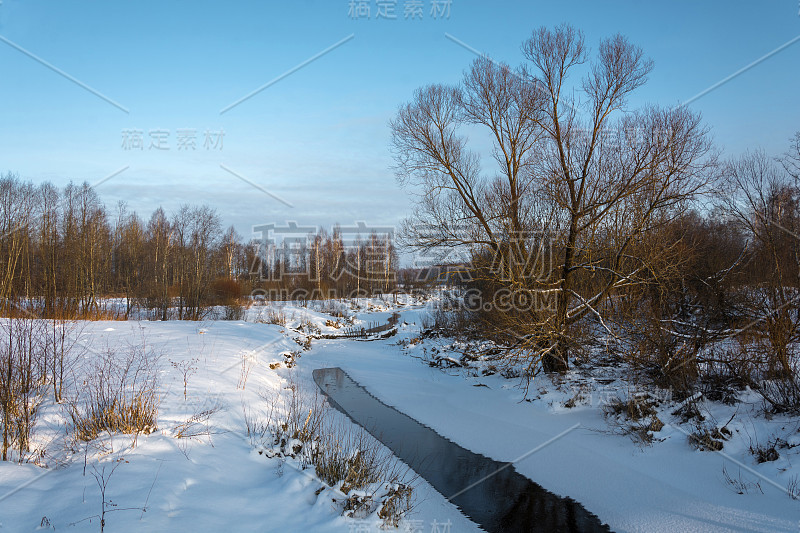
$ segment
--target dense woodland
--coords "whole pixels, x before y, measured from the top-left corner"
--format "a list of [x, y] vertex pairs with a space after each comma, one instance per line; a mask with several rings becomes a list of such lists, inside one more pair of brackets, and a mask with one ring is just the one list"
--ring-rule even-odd
[[[321, 229], [291, 243], [285, 241], [267, 245], [261, 241], [244, 242], [232, 226], [224, 231], [220, 216], [208, 206], [183, 206], [169, 217], [161, 207], [145, 221], [122, 204], [110, 210], [88, 184], [69, 185], [61, 190], [49, 183], [36, 185], [8, 172], [0, 178], [0, 255], [3, 267], [0, 282], [0, 305], [2, 312], [60, 318], [127, 318], [134, 309], [153, 319], [201, 319], [211, 305], [225, 305], [235, 311], [248, 295], [285, 299], [329, 298], [391, 291], [396, 283], [396, 252], [388, 236], [371, 233], [346, 244], [335, 227], [330, 234]], [[106, 305], [111, 297], [126, 299], [123, 312]]]

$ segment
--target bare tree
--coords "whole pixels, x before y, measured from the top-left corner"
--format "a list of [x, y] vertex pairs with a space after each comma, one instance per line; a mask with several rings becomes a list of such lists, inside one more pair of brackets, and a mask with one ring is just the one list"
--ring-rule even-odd
[[800, 320], [797, 315], [800, 278], [800, 190], [787, 171], [761, 151], [746, 154], [726, 166], [726, 174], [734, 190], [727, 200], [728, 211], [735, 216], [751, 239], [750, 252], [754, 259], [750, 281], [759, 286], [759, 290], [752, 293], [750, 315], [758, 322], [753, 332], [760, 332], [770, 348], [766, 363], [767, 376], [791, 377], [794, 373], [794, 345], [800, 338]]
[[790, 148], [783, 157], [781, 161], [786, 170], [794, 179], [796, 181], [800, 180], [800, 130], [790, 140]]
[[28, 250], [28, 228], [34, 215], [33, 208], [34, 195], [31, 184], [21, 182], [16, 174], [7, 173], [0, 178], [0, 255], [2, 259], [0, 277], [0, 311], [7, 312], [11, 309], [19, 293], [18, 281], [21, 267], [27, 260], [25, 256]]
[[201, 317], [201, 311], [207, 297], [208, 288], [213, 277], [212, 251], [219, 242], [221, 234], [221, 225], [219, 215], [207, 205], [190, 209], [189, 224], [189, 255], [191, 263], [188, 287], [189, 318], [198, 321]]
[[60, 193], [56, 187], [49, 183], [43, 183], [39, 189], [39, 194], [41, 210], [41, 216], [38, 235], [38, 262], [41, 266], [41, 272], [39, 285], [40, 294], [43, 298], [42, 313], [43, 317], [56, 317], [58, 309], [63, 303], [59, 303], [59, 248], [61, 241], [59, 233], [59, 220], [60, 216], [59, 209]]
[[[420, 198], [414, 214], [403, 227], [410, 244], [421, 249], [466, 247], [482, 266], [478, 277], [489, 278], [490, 296], [500, 288], [541, 304], [522, 312], [515, 306], [507, 313], [492, 311], [495, 331], [516, 337], [514, 354], [527, 362], [529, 372], [534, 373], [541, 361], [544, 371], [566, 371], [571, 348], [577, 345], [576, 329], [589, 316], [602, 323], [608, 297], [641, 281], [637, 277], [647, 270], [641, 259], [628, 254], [633, 246], [703, 191], [713, 165], [707, 133], [698, 116], [683, 108], [629, 110], [628, 96], [645, 83], [652, 66], [640, 49], [618, 35], [602, 41], [578, 88], [568, 86], [568, 76], [589, 59], [582, 33], [566, 25], [554, 29], [540, 28], [521, 46], [528, 64], [516, 70], [483, 57], [476, 60], [458, 87], [436, 85], [417, 90], [411, 103], [402, 106], [390, 126], [400, 182], [418, 189]], [[495, 168], [487, 173], [477, 147], [468, 146], [467, 132], [477, 127], [490, 135]], [[531, 272], [532, 260], [544, 251], [551, 253], [554, 261]]]
[[76, 363], [78, 354], [76, 349], [80, 335], [85, 327], [84, 323], [54, 316], [42, 324], [41, 336], [43, 345], [43, 356], [45, 364], [44, 374], [49, 374], [48, 378], [51, 383], [55, 402], [60, 403], [63, 399], [65, 376], [70, 373]]
[[2, 426], [2, 460], [7, 461], [15, 449], [20, 463], [24, 460], [29, 448], [30, 440], [39, 405], [43, 396], [46, 376], [42, 370], [43, 351], [40, 341], [43, 325], [40, 321], [26, 318], [20, 319], [12, 317], [2, 323], [2, 336], [0, 340], [0, 422]]
[[235, 279], [237, 275], [244, 273], [239, 271], [239, 267], [242, 262], [241, 257], [243, 251], [241, 243], [242, 239], [241, 235], [237, 232], [232, 225], [226, 231], [221, 240], [221, 251], [223, 255], [224, 264], [226, 268], [227, 277], [230, 279]]
[[170, 224], [163, 210], [159, 208], [152, 215], [147, 227], [149, 250], [149, 256], [152, 262], [150, 282], [151, 288], [148, 293], [148, 307], [158, 307], [161, 311], [160, 316], [161, 320], [167, 320], [170, 301], [169, 293], [170, 279], [168, 274], [173, 243], [173, 237]]

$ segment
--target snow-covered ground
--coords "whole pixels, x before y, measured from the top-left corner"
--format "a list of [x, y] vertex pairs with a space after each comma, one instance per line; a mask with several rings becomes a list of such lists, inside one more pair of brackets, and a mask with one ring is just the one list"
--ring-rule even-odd
[[[573, 497], [617, 531], [798, 531], [800, 501], [791, 499], [785, 489], [799, 473], [800, 421], [786, 417], [763, 418], [756, 395], [744, 395], [736, 406], [697, 400], [707, 419], [726, 424], [732, 435], [720, 453], [695, 450], [687, 441], [692, 422], [680, 423], [675, 402], [665, 401], [655, 408], [664, 424], [651, 445], [639, 444], [615, 431], [600, 406], [609, 396], [626, 394], [629, 388], [611, 372], [587, 373], [576, 370], [558, 383], [538, 377], [526, 400], [518, 381], [463, 368], [441, 369], [426, 364], [433, 350], [459, 358], [458, 346], [448, 339], [418, 339], [424, 306], [409, 300], [402, 306], [376, 300], [348, 312], [357, 324], [385, 321], [396, 309], [402, 314], [399, 335], [382, 341], [313, 339], [310, 350], [303, 351], [299, 344], [312, 323], [323, 333], [335, 333], [334, 318], [317, 307], [285, 306], [286, 326], [256, 322], [266, 311], [257, 306], [248, 310], [247, 321], [169, 322], [93, 322], [86, 325], [80, 342], [96, 351], [145, 339], [148, 347], [161, 354], [161, 401], [157, 432], [138, 436], [134, 445], [129, 436], [102, 437], [90, 445], [76, 444], [66, 437], [64, 409], [48, 398], [35, 429], [35, 444], [45, 450], [46, 469], [34, 464], [0, 463], [0, 531], [29, 531], [41, 528], [96, 532], [103, 500], [95, 476], [105, 468], [108, 531], [378, 531], [380, 520], [374, 515], [362, 520], [342, 517], [336, 494], [313, 476], [313, 469], [300, 471], [298, 462], [260, 455], [246, 434], [245, 410], [265, 405], [264, 395], [282, 392], [290, 382], [313, 394], [312, 369], [340, 366], [374, 395], [467, 448], [500, 461], [515, 461], [516, 469], [554, 493]], [[399, 529], [415, 531], [476, 531], [477, 527], [422, 480], [416, 481], [417, 505]], [[194, 438], [175, 438], [175, 428], [200, 411], [213, 410], [204, 434]], [[758, 464], [747, 448], [778, 437], [786, 442], [777, 460]], [[189, 375], [185, 399], [180, 362], [189, 361], [196, 370]], [[741, 482], [739, 491], [726, 476]]]

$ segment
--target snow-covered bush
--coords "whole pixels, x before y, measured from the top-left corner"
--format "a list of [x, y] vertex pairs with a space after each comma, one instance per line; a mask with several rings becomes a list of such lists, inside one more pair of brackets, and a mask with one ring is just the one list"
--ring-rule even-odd
[[151, 432], [156, 429], [160, 398], [158, 391], [159, 356], [142, 345], [132, 345], [124, 352], [109, 349], [95, 358], [88, 367], [82, 382], [67, 403], [67, 410], [71, 419], [75, 438], [85, 441], [93, 440], [102, 432], [134, 434]]
[[348, 517], [363, 518], [377, 512], [379, 517], [387, 526], [396, 527], [400, 519], [413, 508], [415, 499], [411, 482], [407, 477], [408, 470], [394, 456], [366, 431], [338, 417], [318, 393], [311, 395], [304, 394], [296, 383], [290, 383], [281, 394], [270, 396], [261, 394], [268, 407], [262, 419], [245, 406], [245, 422], [251, 442], [267, 457], [289, 458], [299, 462], [302, 469], [312, 465], [317, 478], [342, 496], [334, 499], [341, 507], [341, 513]]

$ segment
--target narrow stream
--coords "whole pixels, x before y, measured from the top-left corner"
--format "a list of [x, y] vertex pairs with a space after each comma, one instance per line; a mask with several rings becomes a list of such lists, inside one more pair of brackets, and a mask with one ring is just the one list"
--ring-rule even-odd
[[328, 397], [330, 404], [342, 412], [389, 448], [403, 461], [485, 530], [491, 532], [592, 532], [599, 531], [608, 532], [609, 528], [577, 502], [551, 493], [519, 473], [509, 463], [502, 463], [472, 452], [445, 438], [406, 415], [382, 403], [354, 381], [340, 367], [313, 370], [313, 379]]

